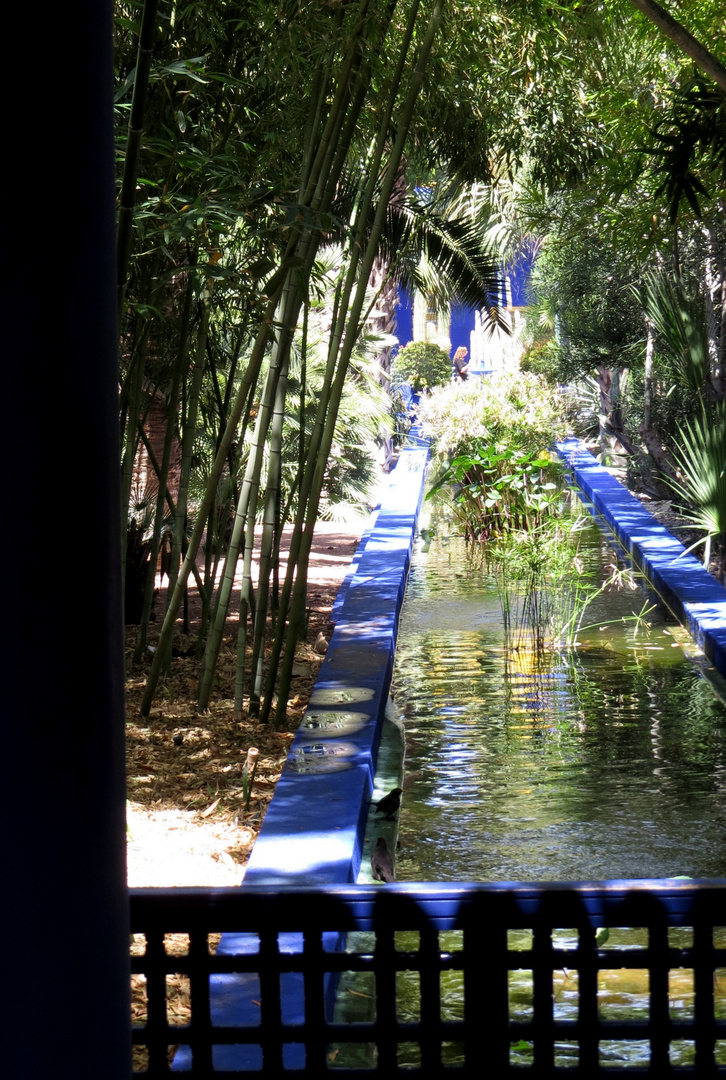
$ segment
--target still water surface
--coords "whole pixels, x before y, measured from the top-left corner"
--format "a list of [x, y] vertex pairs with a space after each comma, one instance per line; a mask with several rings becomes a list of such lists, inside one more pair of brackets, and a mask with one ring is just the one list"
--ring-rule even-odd
[[[403, 716], [406, 738], [405, 778], [396, 877], [408, 881], [588, 880], [675, 876], [726, 877], [726, 710], [711, 681], [724, 691], [688, 638], [639, 578], [609, 589], [590, 604], [573, 648], [533, 649], [525, 638], [506, 644], [498, 588], [478, 548], [472, 552], [461, 538], [440, 533], [428, 546], [419, 543], [414, 554], [399, 631], [393, 689], [397, 711]], [[612, 953], [612, 963], [598, 974], [598, 1011], [602, 1019], [639, 1019], [649, 1014], [648, 971], [620, 967], [618, 950], [647, 947], [647, 930], [613, 929], [600, 954]], [[579, 555], [585, 581], [595, 589], [619, 562], [614, 549], [594, 522], [588, 522]], [[341, 983], [336, 1019], [373, 1019], [376, 999], [374, 976], [356, 974], [350, 984]], [[651, 1056], [647, 1040], [600, 1040], [599, 1054], [602, 1065], [647, 1066]], [[533, 1019], [533, 975], [526, 965], [509, 972], [508, 1009], [510, 1021]], [[578, 972], [564, 968], [553, 973], [554, 1019], [575, 1020], [579, 1011]], [[669, 970], [669, 1012], [672, 1020], [693, 1019], [693, 970], [676, 968]], [[419, 972], [403, 970], [396, 973], [396, 1017], [403, 1024], [420, 1020]], [[444, 1019], [462, 1019], [464, 1007], [462, 971], [441, 974], [441, 1014]], [[342, 1046], [337, 1065], [372, 1064], [376, 1050]], [[693, 1066], [693, 1042], [675, 1039], [668, 1053], [672, 1066]], [[534, 1064], [532, 1042], [511, 1042], [510, 1065], [524, 1068]], [[578, 1064], [577, 1042], [556, 1042], [553, 1056], [557, 1065]], [[726, 1015], [726, 970], [718, 969], [714, 981], [716, 1016]], [[421, 1065], [420, 1047], [404, 1041], [397, 1052], [400, 1067]], [[450, 1066], [464, 1064], [462, 1047], [443, 1043], [443, 1061]], [[531, 930], [510, 931], [510, 948], [531, 948]], [[554, 948], [575, 947], [576, 933], [560, 929], [553, 934]], [[670, 946], [687, 947], [690, 929], [669, 931]], [[396, 934], [397, 949], [417, 949], [416, 935]], [[438, 935], [441, 950], [460, 948], [454, 932]], [[630, 616], [655, 603], [645, 625]], [[716, 1062], [726, 1064], [726, 1047], [717, 1042]], [[366, 948], [363, 935], [348, 948]]]
[[[500, 602], [494, 579], [460, 537], [440, 535], [414, 553], [399, 632], [393, 690], [397, 711], [403, 715], [406, 736], [405, 793], [400, 819], [400, 849], [396, 868], [398, 880], [569, 880], [726, 875], [726, 708], [699, 667], [683, 653], [687, 637], [661, 605], [648, 615], [649, 628], [630, 622], [611, 623], [641, 610], [646, 598], [644, 587], [611, 589], [590, 605], [574, 649], [505, 648]], [[616, 555], [593, 522], [581, 553], [587, 575], [606, 575]]]

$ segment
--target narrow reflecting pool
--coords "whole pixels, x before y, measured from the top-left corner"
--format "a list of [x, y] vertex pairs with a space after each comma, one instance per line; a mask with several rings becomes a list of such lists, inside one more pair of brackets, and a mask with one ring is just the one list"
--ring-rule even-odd
[[[499, 587], [477, 551], [458, 537], [440, 533], [415, 551], [401, 620], [393, 687], [396, 710], [403, 715], [406, 734], [405, 793], [400, 819], [399, 880], [563, 880], [726, 875], [726, 708], [699, 666], [687, 657], [689, 639], [642, 582], [626, 573], [594, 599], [582, 615], [574, 645], [535, 648], [526, 634], [504, 635]], [[594, 522], [586, 525], [578, 559], [592, 592], [618, 565], [616, 554]], [[653, 603], [645, 618], [634, 618]]]
[[[549, 629], [538, 637], [517, 623], [526, 601], [518, 586], [509, 592], [509, 630], [505, 632], [502, 580], [487, 565], [483, 550], [438, 527], [414, 553], [400, 627], [393, 684], [394, 703], [405, 724], [406, 754], [396, 877], [405, 881], [562, 881], [637, 878], [726, 876], [726, 707], [721, 699], [723, 684], [641, 578], [633, 575], [605, 534], [585, 514], [575, 573], [557, 580], [558, 595], [537, 595], [536, 607]], [[644, 1021], [651, 1006], [648, 970], [632, 966], [633, 950], [648, 949], [648, 929], [612, 927], [598, 930], [597, 1010], [600, 1021]], [[534, 1019], [532, 930], [509, 931], [508, 949], [522, 953], [522, 964], [509, 971], [507, 1008], [510, 1027]], [[599, 1039], [600, 1066], [638, 1069], [650, 1065], [651, 1042], [635, 1036]], [[555, 1021], [577, 1021], [580, 1009], [579, 972], [569, 967], [564, 965], [552, 975], [552, 1016]], [[694, 968], [678, 965], [668, 971], [669, 1016], [673, 1022], [693, 1020]], [[414, 1024], [420, 1019], [421, 988], [417, 970], [397, 973], [395, 991], [399, 1023]], [[441, 972], [441, 1019], [461, 1020], [465, 1004], [461, 970]], [[509, 1065], [516, 1070], [534, 1065], [533, 1044], [510, 1028]], [[579, 1045], [566, 1028], [553, 1048], [553, 1064], [564, 1067], [579, 1065]], [[669, 1064], [686, 1069], [694, 1065], [694, 1042], [674, 1036], [669, 1042]], [[714, 1014], [726, 1017], [726, 975], [718, 968], [714, 975]], [[422, 1063], [419, 1045], [400, 1041], [397, 1065], [412, 1068]], [[442, 1061], [450, 1067], [464, 1064], [464, 1046], [453, 1042], [441, 1046]], [[564, 928], [552, 933], [553, 949], [575, 949], [577, 931]], [[353, 998], [360, 1020], [375, 1010], [374, 985], [355, 984], [369, 1007], [367, 1014]], [[690, 928], [673, 928], [667, 940], [673, 949], [692, 946]], [[455, 932], [438, 934], [441, 955], [461, 949]], [[397, 935], [396, 949], [416, 951], [416, 935]], [[726, 1044], [716, 1039], [714, 1064], [726, 1064]], [[576, 596], [593, 598], [578, 615]], [[552, 634], [558, 618], [568, 632]], [[339, 1064], [351, 1061], [350, 1050], [343, 1049]], [[368, 1047], [368, 1062], [375, 1062], [376, 1050]]]

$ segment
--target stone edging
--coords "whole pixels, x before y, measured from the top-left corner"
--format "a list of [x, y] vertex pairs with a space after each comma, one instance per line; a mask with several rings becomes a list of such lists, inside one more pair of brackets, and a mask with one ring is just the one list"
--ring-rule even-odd
[[590, 454], [579, 439], [571, 438], [556, 444], [557, 451], [571, 470], [575, 481], [609, 525], [638, 568], [644, 573], [663, 600], [686, 628], [707, 657], [721, 674], [726, 676], [726, 591], [695, 557], [652, 516], [633, 495]]
[[377, 753], [391, 678], [399, 616], [404, 595], [418, 513], [422, 498], [427, 449], [403, 449], [368, 537], [358, 550], [335, 607], [335, 627], [302, 723], [295, 738], [247, 867], [243, 884], [344, 884], [357, 880], [367, 808], [372, 793]]
[[[422, 497], [428, 448], [403, 449], [388, 488], [357, 550], [334, 607], [335, 627], [302, 723], [293, 742], [240, 886], [267, 885], [349, 884], [356, 881], [391, 678], [398, 625]], [[210, 1006], [215, 1024], [259, 1023], [259, 988], [256, 974], [215, 975], [210, 988]], [[262, 1061], [260, 1046], [214, 1046], [215, 1069], [260, 1069]], [[306, 1000], [301, 975], [287, 974], [281, 990], [282, 1007], [287, 1022], [302, 1022]], [[224, 933], [216, 954], [232, 956], [258, 952], [257, 935]], [[283, 1047], [285, 1068], [303, 1068], [305, 1061], [303, 1046]], [[297, 952], [303, 947], [300, 934], [281, 933], [277, 943], [281, 951]], [[183, 1071], [191, 1066], [190, 1047], [181, 1045], [175, 1057], [171, 1072]], [[336, 980], [325, 979], [324, 993], [327, 1007], [332, 1010]], [[325, 934], [325, 949], [337, 949], [342, 943]]]

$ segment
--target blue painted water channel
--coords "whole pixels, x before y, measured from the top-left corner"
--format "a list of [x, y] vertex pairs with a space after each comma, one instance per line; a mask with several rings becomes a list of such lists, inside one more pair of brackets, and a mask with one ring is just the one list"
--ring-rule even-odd
[[[477, 545], [474, 552], [440, 526], [432, 543], [415, 547], [400, 632], [396, 633], [420, 496], [425, 450], [405, 450], [368, 540], [360, 548], [337, 607], [336, 627], [309, 705], [249, 864], [243, 887], [349, 883], [370, 864], [370, 852], [382, 830], [393, 843], [397, 822], [384, 822], [368, 807], [374, 786], [378, 796], [398, 782], [398, 772], [379, 750], [395, 643], [394, 707], [405, 723], [407, 754], [397, 871], [399, 881], [498, 882], [725, 875], [726, 710], [711, 685], [710, 661], [697, 657], [686, 635], [591, 522], [578, 555], [579, 581], [596, 590], [603, 571], [614, 565], [624, 585], [595, 599], [570, 645], [563, 639], [538, 649], [515, 629], [505, 644], [498, 588]], [[529, 1035], [510, 1034], [512, 1022], [533, 1020], [546, 1043], [551, 1022], [576, 1021], [595, 1003], [600, 1019], [631, 1020], [649, 1016], [651, 991], [680, 1026], [667, 1051], [672, 1066], [689, 1066], [697, 1059], [726, 1066], [726, 1038], [698, 1051], [689, 1022], [705, 1015], [726, 1016], [724, 976], [710, 945], [726, 949], [721, 923], [714, 922], [697, 993], [694, 958], [669, 970], [666, 992], [660, 984], [663, 942], [655, 952], [653, 978], [631, 955], [652, 945], [645, 923], [626, 914], [624, 923], [600, 922], [611, 936], [598, 939], [598, 984], [579, 979], [577, 962], [559, 968], [556, 958], [536, 993], [533, 938], [518, 917], [507, 932], [508, 978], [496, 983], [496, 1016], [504, 1006], [510, 1025], [509, 1065], [516, 1069], [539, 1060]], [[726, 592], [573, 439], [560, 448], [576, 469], [577, 480], [608, 518], [722, 672], [726, 672]], [[306, 1015], [307, 977], [282, 975], [279, 989], [264, 989], [253, 960], [260, 943], [256, 932], [224, 934], [216, 955], [243, 958], [242, 974], [213, 975], [209, 983], [214, 1024], [259, 1025], [261, 995], [271, 993], [273, 1029], [281, 1014], [289, 1023], [285, 1066], [301, 1068], [306, 1053], [297, 1027]], [[342, 975], [335, 1017], [360, 1023], [385, 1005], [402, 1024], [415, 1023], [424, 1015], [417, 942], [397, 931], [395, 949], [412, 950], [413, 962], [395, 970], [395, 999], [390, 999], [392, 966], [369, 925], [348, 936], [347, 951], [371, 953]], [[425, 982], [443, 1020], [465, 1017], [463, 970], [446, 959], [464, 940], [457, 929], [439, 934], [436, 956], [447, 968]], [[651, 1059], [648, 1030], [641, 1039], [623, 1028], [615, 1042], [604, 1027], [597, 1036], [599, 1061], [608, 1066], [646, 1065]], [[363, 1031], [351, 1047], [326, 1058], [334, 1066], [375, 1065], [375, 1038]], [[212, 1054], [217, 1068], [258, 1068], [262, 1048], [219, 1045]], [[554, 1064], [578, 1064], [578, 1040], [567, 1025], [552, 1048]], [[398, 1066], [420, 1065], [420, 1049], [400, 1028]], [[667, 935], [670, 949], [691, 949], [694, 932], [677, 921]], [[579, 930], [548, 929], [553, 950], [576, 948]], [[302, 956], [302, 934], [292, 926], [280, 939], [283, 955]], [[462, 1064], [462, 1048], [437, 1033], [445, 1063]], [[412, 884], [403, 893], [423, 903], [430, 889]], [[563, 580], [553, 598], [566, 609], [568, 585]], [[188, 1068], [189, 1052], [182, 1046], [173, 1069]], [[399, 887], [381, 884], [382, 898]], [[512, 886], [512, 894], [522, 898], [527, 888]], [[387, 991], [378, 1003], [378, 978]]]
[[[579, 580], [595, 586], [617, 566], [622, 578], [587, 608], [574, 647], [551, 646], [535, 651], [525, 635], [505, 641], [498, 588], [479, 548], [438, 527], [432, 543], [415, 547], [399, 632], [393, 688], [396, 710], [403, 716], [406, 733], [405, 797], [400, 819], [399, 880], [526, 881], [726, 875], [726, 708], [703, 671], [711, 666], [692, 662], [692, 642], [640, 579], [626, 571], [620, 551], [588, 516], [581, 540]], [[646, 623], [630, 618], [652, 604]]]

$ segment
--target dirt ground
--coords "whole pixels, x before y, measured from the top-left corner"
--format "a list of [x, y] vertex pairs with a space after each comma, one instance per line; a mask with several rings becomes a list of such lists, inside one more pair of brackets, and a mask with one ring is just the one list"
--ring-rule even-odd
[[[351, 524], [321, 522], [317, 524], [308, 580], [309, 623], [306, 641], [298, 646], [286, 730], [276, 731], [253, 720], [233, 721], [233, 705], [237, 626], [236, 614], [228, 620], [212, 700], [207, 715], [196, 715], [196, 689], [199, 664], [193, 654], [200, 599], [190, 588], [190, 633], [175, 640], [175, 651], [192, 655], [175, 657], [170, 678], [160, 686], [148, 720], [139, 718], [139, 705], [151, 659], [149, 652], [141, 668], [130, 667], [137, 628], [127, 627], [126, 638], [128, 676], [126, 681], [127, 757], [128, 884], [132, 887], [208, 886], [237, 885], [242, 879], [246, 863], [323, 658], [313, 647], [320, 631], [329, 636], [331, 608], [367, 522], [361, 517]], [[248, 807], [244, 800], [242, 770], [250, 746], [259, 750], [257, 771]], [[238, 610], [239, 580], [229, 610]], [[163, 589], [157, 598], [156, 610], [163, 612]], [[149, 644], [154, 646], [159, 629], [151, 629]]]

